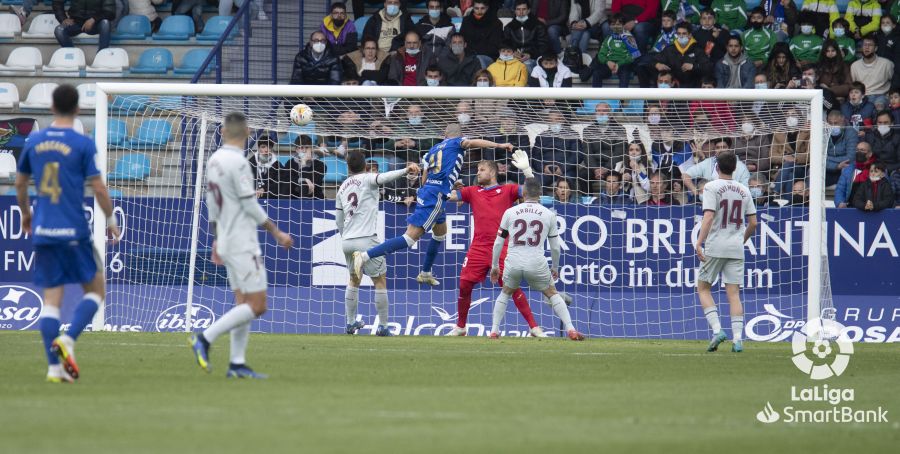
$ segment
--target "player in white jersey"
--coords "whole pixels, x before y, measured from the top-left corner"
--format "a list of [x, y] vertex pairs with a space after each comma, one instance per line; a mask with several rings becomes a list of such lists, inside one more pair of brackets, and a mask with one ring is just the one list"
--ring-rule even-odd
[[[520, 287], [522, 279], [526, 280], [530, 288], [541, 291], [549, 301], [550, 306], [563, 323], [570, 339], [579, 341], [585, 338], [574, 327], [566, 304], [562, 296], [555, 288], [553, 281], [558, 278], [558, 267], [560, 252], [556, 213], [540, 204], [541, 188], [540, 182], [535, 178], [526, 178], [524, 186], [524, 194], [525, 202], [508, 209], [504, 212], [493, 248], [491, 274], [492, 283], [497, 284], [500, 278], [499, 261], [506, 239], [510, 235], [503, 275], [503, 287], [495, 302], [490, 338], [499, 338], [500, 328], [510, 296]], [[552, 264], [548, 267], [544, 251], [544, 243], [549, 240]]]
[[235, 295], [235, 306], [202, 332], [191, 336], [190, 343], [199, 366], [210, 373], [209, 346], [222, 334], [230, 331], [230, 365], [226, 376], [241, 378], [265, 378], [264, 374], [258, 374], [245, 364], [245, 354], [252, 320], [261, 316], [266, 310], [266, 298], [267, 280], [256, 228], [261, 225], [273, 236], [278, 244], [287, 250], [294, 242], [288, 234], [280, 230], [257, 202], [254, 176], [244, 155], [249, 131], [245, 115], [238, 113], [229, 113], [225, 118], [222, 130], [224, 143], [209, 159], [207, 165], [207, 206], [210, 223], [210, 230], [214, 235], [211, 261], [218, 265], [225, 265], [230, 286]]
[[734, 352], [742, 352], [743, 310], [739, 292], [744, 273], [744, 244], [753, 234], [757, 225], [755, 204], [749, 190], [745, 185], [732, 179], [738, 160], [732, 152], [725, 152], [717, 155], [718, 179], [706, 183], [703, 193], [703, 217], [700, 232], [695, 248], [701, 263], [697, 286], [700, 303], [706, 318], [714, 334], [707, 351], [716, 351], [718, 347], [727, 337], [721, 327], [715, 301], [712, 296], [711, 287], [720, 275], [725, 286], [730, 308]]
[[[342, 246], [348, 268], [353, 267], [353, 252], [361, 252], [379, 244], [376, 231], [378, 218], [379, 186], [404, 177], [408, 174], [416, 174], [420, 171], [417, 164], [411, 163], [406, 168], [381, 174], [366, 172], [366, 159], [361, 151], [351, 151], [346, 158], [350, 175], [342, 184], [337, 193], [336, 204], [336, 225], [342, 237]], [[370, 277], [375, 285], [375, 301], [379, 322], [375, 335], [380, 336], [391, 336], [387, 327], [388, 315], [388, 300], [386, 284], [386, 267], [384, 255], [365, 262], [362, 268], [362, 273]], [[351, 272], [349, 282], [345, 291], [346, 329], [347, 334], [354, 334], [365, 325], [362, 321], [357, 321], [358, 294], [361, 277]]]

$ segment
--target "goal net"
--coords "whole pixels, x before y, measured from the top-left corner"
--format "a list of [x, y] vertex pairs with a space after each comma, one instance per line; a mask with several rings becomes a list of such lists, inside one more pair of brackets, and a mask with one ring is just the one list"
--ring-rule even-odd
[[[262, 231], [260, 237], [269, 283], [269, 311], [252, 325], [255, 331], [286, 333], [341, 333], [344, 327], [344, 290], [349, 276], [335, 222], [334, 192], [348, 174], [343, 156], [353, 148], [364, 151], [372, 171], [389, 171], [419, 160], [442, 136], [447, 123], [460, 123], [464, 136], [511, 143], [527, 152], [545, 191], [541, 201], [557, 211], [562, 250], [557, 288], [572, 297], [571, 313], [577, 328], [590, 336], [695, 339], [710, 335], [696, 298], [698, 260], [693, 247], [700, 228], [702, 184], [716, 177], [715, 154], [723, 150], [735, 151], [741, 162], [734, 178], [750, 186], [758, 203], [759, 230], [747, 244], [743, 295], [749, 339], [778, 340], [781, 326], [817, 317], [831, 307], [827, 265], [821, 255], [824, 214], [823, 118], [818, 90], [671, 90], [253, 86], [140, 84], [101, 84], [97, 114], [98, 147], [124, 230], [122, 242], [106, 251], [109, 290], [105, 310], [99, 315], [108, 328], [162, 331], [202, 329], [234, 304], [223, 267], [212, 265], [203, 172], [207, 158], [221, 145], [220, 125], [227, 112], [245, 112], [253, 132], [245, 150], [254, 163], [260, 201], [273, 221], [295, 238], [295, 248], [284, 252]], [[416, 283], [429, 233], [415, 247], [387, 256], [391, 330], [403, 335], [442, 335], [456, 325], [459, 279], [475, 223], [469, 205], [451, 203], [447, 205], [448, 234], [433, 270], [441, 285], [431, 287]], [[402, 235], [414, 206], [417, 180], [404, 178], [383, 187], [378, 230], [379, 239]], [[499, 164], [499, 184], [524, 181], [503, 149], [468, 150], [459, 181], [476, 186], [478, 161], [493, 160]], [[498, 289], [486, 279], [473, 291], [467, 334], [486, 335]], [[372, 282], [365, 279], [358, 299], [364, 334], [374, 333], [375, 313]], [[525, 289], [539, 325], [557, 335], [559, 324], [538, 292]], [[526, 336], [528, 327], [510, 304], [503, 335]], [[300, 102], [313, 109], [313, 122], [300, 127], [290, 124], [289, 110]], [[720, 304], [726, 304], [723, 286], [715, 284], [714, 295]], [[95, 218], [95, 231], [105, 221]]]

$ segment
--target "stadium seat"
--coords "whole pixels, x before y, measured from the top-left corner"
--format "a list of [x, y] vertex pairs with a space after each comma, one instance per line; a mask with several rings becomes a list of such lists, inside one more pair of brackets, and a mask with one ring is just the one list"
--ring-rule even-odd
[[622, 107], [622, 113], [625, 115], [643, 115], [644, 111], [644, 100], [635, 99], [627, 101]]
[[157, 99], [156, 105], [161, 109], [170, 110], [182, 110], [185, 106], [185, 102], [181, 96], [162, 96]]
[[85, 66], [85, 56], [83, 51], [79, 48], [72, 47], [70, 48], [59, 48], [53, 54], [48, 64], [43, 66], [43, 73], [52, 73], [55, 75], [72, 75], [79, 76], [81, 68]]
[[[225, 31], [231, 21], [232, 16], [215, 16], [208, 19], [205, 24], [203, 31], [195, 37], [197, 41], [217, 41]], [[234, 38], [238, 32], [238, 28], [236, 25], [229, 34], [228, 39]]]
[[154, 40], [173, 41], [182, 41], [190, 39], [194, 34], [194, 23], [190, 16], [180, 15], [173, 15], [164, 19], [157, 33], [153, 34], [152, 37]]
[[135, 132], [134, 136], [126, 140], [122, 146], [132, 149], [140, 149], [159, 148], [163, 147], [169, 142], [172, 133], [171, 129], [171, 125], [168, 121], [159, 119], [145, 119], [140, 124]]
[[378, 157], [374, 156], [367, 159], [367, 161], [373, 161], [377, 163], [379, 168], [379, 173], [383, 173], [386, 172], [391, 171], [391, 162], [389, 159], [382, 157]]
[[144, 40], [150, 37], [152, 32], [152, 28], [151, 23], [148, 17], [141, 15], [127, 15], [121, 18], [115, 31], [111, 36], [112, 39], [121, 40]]
[[9, 13], [0, 14], [0, 38], [13, 38], [22, 32], [21, 24], [17, 15]]
[[126, 124], [123, 120], [115, 119], [109, 119], [107, 127], [108, 129], [107, 136], [107, 140], [109, 144], [114, 146], [121, 145], [127, 137], [128, 132]]
[[576, 112], [577, 115], [593, 115], [597, 104], [601, 102], [598, 100], [585, 100], [582, 106], [577, 109]]
[[288, 163], [292, 158], [290, 155], [281, 155], [277, 157], [277, 158], [281, 165], [287, 165]]
[[462, 22], [462, 18], [460, 17], [452, 17], [450, 22], [454, 25], [456, 32], [459, 32], [461, 28]]
[[508, 17], [501, 17], [503, 18], [499, 18], [503, 28], [505, 28], [513, 19], [514, 18]]
[[343, 182], [348, 175], [348, 170], [346, 160], [332, 156], [327, 156], [320, 159], [326, 166], [326, 171], [324, 177], [324, 182], [330, 184], [337, 184]]
[[52, 92], [57, 88], [58, 84], [54, 83], [38, 83], [32, 87], [25, 101], [21, 102], [19, 106], [22, 109], [50, 109], [52, 102]]
[[173, 68], [173, 58], [172, 54], [168, 49], [162, 48], [152, 48], [144, 51], [139, 57], [137, 65], [131, 68], [130, 72], [134, 74], [165, 74]]
[[363, 31], [366, 24], [369, 19], [370, 16], [363, 16], [355, 19], [354, 21], [356, 29], [361, 40], [363, 36]]
[[28, 30], [22, 33], [22, 38], [51, 38], [55, 39], [54, 30], [59, 24], [56, 18], [53, 14], [40, 14], [34, 18], [29, 26]]
[[285, 146], [293, 146], [297, 137], [301, 135], [309, 135], [312, 139], [313, 143], [317, 143], [317, 137], [315, 134], [315, 123], [313, 122], [303, 126], [299, 126], [293, 125], [289, 127], [288, 131], [280, 136], [278, 141], [278, 145]]
[[113, 171], [108, 174], [108, 179], [112, 180], [129, 181], [136, 181], [143, 180], [149, 177], [151, 172], [151, 163], [149, 157], [143, 153], [130, 153], [124, 155], [117, 160]]
[[122, 48], [107, 48], [99, 51], [96, 55], [91, 65], [86, 67], [86, 72], [91, 75], [101, 74], [111, 76], [120, 76], [130, 67], [128, 52]]
[[128, 95], [126, 96], [116, 96], [110, 106], [110, 112], [121, 114], [127, 114], [138, 113], [144, 111], [150, 100], [148, 96], [140, 95]]
[[0, 73], [8, 74], [11, 73], [18, 75], [36, 75], [36, 69], [43, 65], [42, 55], [40, 50], [35, 47], [19, 47], [12, 50], [8, 57], [5, 65], [0, 64]]
[[5, 108], [10, 109], [15, 107], [19, 102], [19, 93], [16, 85], [11, 83], [0, 83], [0, 108]]
[[110, 188], [109, 187], [108, 192], [110, 197], [113, 198], [120, 198], [124, 197], [124, 195], [122, 191], [118, 189]]
[[[174, 74], [191, 75], [195, 74], [200, 68], [210, 51], [210, 49], [192, 49], [183, 56], [179, 66], [174, 68]], [[206, 67], [204, 72], [207, 73], [215, 67], [215, 58], [214, 56], [207, 67]]]
[[547, 206], [551, 206], [554, 204], [555, 200], [552, 196], [544, 195], [543, 194], [540, 198], [540, 203], [543, 205]]
[[96, 105], [96, 83], [84, 83], [77, 86], [77, 90], [79, 94], [79, 108], [84, 109], [95, 109]]
[[423, 16], [424, 15], [418, 14], [413, 14], [409, 16], [411, 17], [410, 18], [414, 24], [416, 24], [420, 21]]
[[0, 156], [0, 179], [8, 179], [17, 172], [17, 163], [15, 158], [13, 154], [9, 153], [2, 153]]

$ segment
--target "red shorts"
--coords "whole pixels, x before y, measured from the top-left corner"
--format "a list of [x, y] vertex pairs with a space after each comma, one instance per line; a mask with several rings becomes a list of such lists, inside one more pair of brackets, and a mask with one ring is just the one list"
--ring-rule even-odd
[[[486, 251], [480, 248], [471, 248], [464, 259], [460, 276], [460, 280], [463, 280], [477, 283], [482, 282], [490, 273], [492, 257], [492, 251]], [[506, 246], [503, 247], [500, 258], [499, 266], [501, 277], [503, 272], [507, 251]]]

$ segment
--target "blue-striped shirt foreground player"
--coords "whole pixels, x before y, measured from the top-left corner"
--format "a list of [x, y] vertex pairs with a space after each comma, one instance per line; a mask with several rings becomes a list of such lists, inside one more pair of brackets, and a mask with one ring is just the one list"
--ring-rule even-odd
[[354, 276], [361, 276], [362, 268], [366, 261], [412, 246], [428, 231], [432, 231], [432, 239], [427, 248], [422, 270], [417, 277], [418, 282], [433, 285], [440, 284], [431, 272], [434, 261], [447, 232], [444, 204], [460, 174], [463, 165], [465, 150], [473, 148], [503, 148], [510, 152], [514, 149], [511, 143], [499, 144], [491, 141], [479, 139], [469, 139], [462, 136], [459, 124], [451, 122], [445, 129], [444, 140], [430, 149], [423, 158], [423, 182], [417, 193], [417, 201], [415, 211], [407, 219], [408, 226], [405, 234], [388, 240], [364, 252], [354, 252], [353, 257], [353, 266], [351, 271]]
[[207, 161], [207, 190], [206, 199], [211, 232], [214, 236], [211, 261], [218, 265], [225, 265], [230, 286], [235, 296], [235, 306], [202, 332], [191, 336], [190, 341], [197, 361], [200, 367], [210, 373], [209, 350], [211, 345], [220, 335], [230, 332], [230, 364], [226, 376], [230, 378], [265, 378], [265, 375], [254, 372], [245, 362], [245, 353], [249, 338], [251, 322], [266, 312], [267, 277], [262, 258], [257, 229], [260, 225], [272, 235], [280, 246], [289, 249], [293, 243], [291, 236], [281, 231], [267, 215], [257, 201], [255, 179], [245, 155], [247, 140], [250, 134], [245, 116], [240, 113], [230, 113], [225, 117], [222, 130], [224, 144]]
[[[105, 295], [104, 276], [99, 256], [94, 248], [84, 209], [85, 182], [89, 183], [100, 206], [107, 218], [108, 233], [114, 243], [119, 235], [108, 190], [96, 165], [96, 148], [92, 139], [74, 131], [73, 127], [78, 111], [78, 91], [72, 85], [60, 85], [52, 94], [53, 122], [49, 128], [31, 133], [20, 156], [15, 184], [18, 204], [22, 209], [22, 227], [32, 236], [35, 256], [34, 283], [43, 289], [44, 306], [40, 317], [40, 329], [49, 366], [46, 380], [54, 383], [73, 382], [80, 374], [74, 352], [75, 341], [91, 321]], [[76, 308], [69, 328], [65, 334], [60, 335], [60, 308], [64, 291], [63, 284], [81, 283], [84, 291], [83, 299]], [[33, 176], [37, 190], [37, 199], [32, 215], [28, 192], [29, 179]]]

